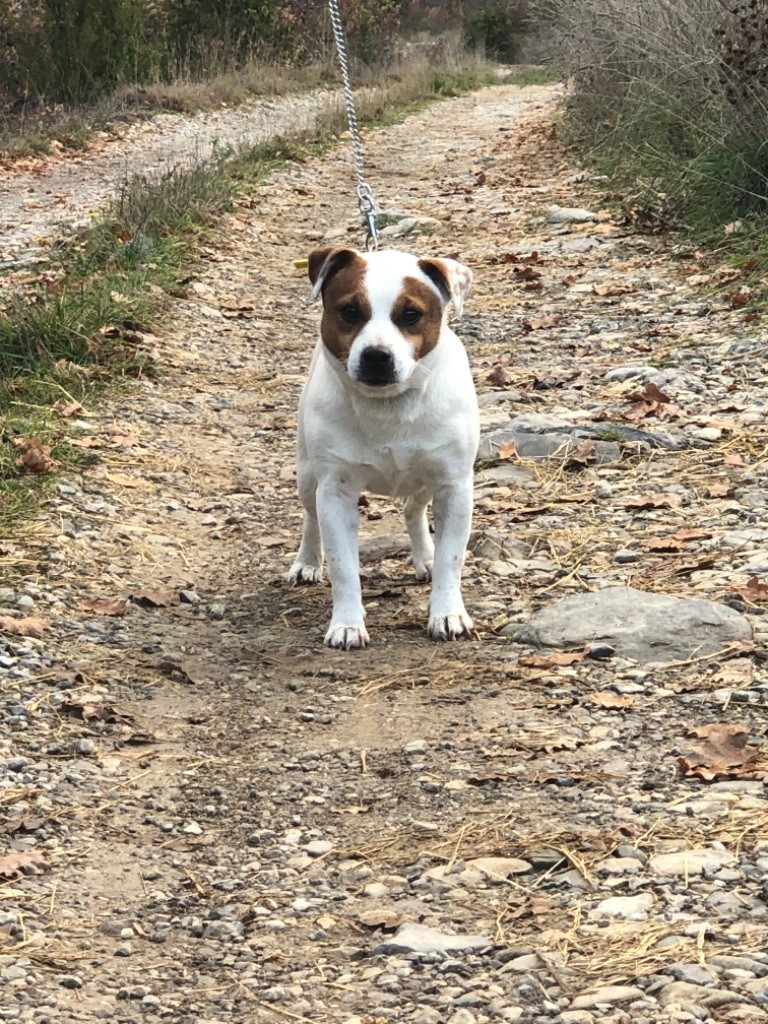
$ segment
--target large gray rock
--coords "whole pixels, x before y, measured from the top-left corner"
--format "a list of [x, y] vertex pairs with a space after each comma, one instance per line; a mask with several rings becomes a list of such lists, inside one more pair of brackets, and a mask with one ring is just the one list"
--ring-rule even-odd
[[543, 608], [527, 623], [517, 627], [511, 635], [515, 641], [537, 647], [576, 648], [595, 641], [609, 642], [619, 656], [642, 662], [670, 662], [713, 653], [733, 641], [749, 641], [752, 637], [751, 627], [743, 616], [726, 606], [700, 599], [683, 599], [664, 594], [656, 594], [623, 587], [611, 587], [596, 592], [572, 595]]

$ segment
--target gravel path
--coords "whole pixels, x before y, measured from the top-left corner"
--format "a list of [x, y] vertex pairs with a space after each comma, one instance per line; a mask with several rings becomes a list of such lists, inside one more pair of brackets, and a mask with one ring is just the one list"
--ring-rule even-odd
[[111, 134], [81, 154], [62, 153], [57, 157], [48, 156], [21, 160], [4, 173], [0, 185], [0, 268], [34, 259], [46, 242], [66, 228], [84, 224], [119, 188], [126, 179], [138, 173], [153, 177], [175, 166], [189, 165], [209, 158], [216, 149], [254, 145], [286, 132], [310, 128], [318, 114], [336, 94], [330, 90], [317, 91], [182, 117], [172, 114], [158, 114], [147, 121], [131, 124], [118, 138]]
[[330, 589], [285, 586], [300, 524], [293, 465], [296, 405], [319, 315], [291, 261], [321, 239], [356, 239], [346, 151], [284, 170], [229, 215], [161, 336], [145, 340], [159, 371], [73, 423], [77, 441], [95, 460], [64, 479], [27, 543], [3, 544], [0, 615], [45, 619], [39, 638], [0, 633], [0, 807], [5, 815], [0, 856], [0, 1019], [9, 1022], [232, 1022], [672, 1024], [768, 1020], [768, 839], [765, 616], [768, 367], [763, 344], [733, 296], [706, 290], [726, 273], [703, 254], [672, 255], [665, 240], [634, 235], [611, 220], [608, 197], [571, 165], [557, 139], [556, 88], [504, 86], [448, 101], [368, 137], [370, 175], [385, 206], [432, 219], [402, 245], [428, 254], [458, 254], [476, 270], [476, 284], [461, 322], [481, 400], [485, 448], [477, 479], [475, 530], [465, 570], [465, 600], [479, 628], [474, 640], [440, 647], [425, 639], [426, 593], [411, 578], [397, 503], [375, 497], [362, 510], [363, 582], [372, 646], [351, 654], [322, 649]]

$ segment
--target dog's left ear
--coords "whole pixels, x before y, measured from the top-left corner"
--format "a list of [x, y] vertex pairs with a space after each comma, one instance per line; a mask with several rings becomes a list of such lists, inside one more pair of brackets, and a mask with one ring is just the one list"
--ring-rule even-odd
[[436, 286], [441, 293], [445, 302], [452, 301], [457, 315], [461, 315], [464, 302], [473, 278], [472, 271], [466, 266], [452, 259], [444, 258], [419, 259], [419, 266], [422, 271]]
[[308, 274], [313, 287], [312, 299], [315, 300], [320, 296], [325, 285], [332, 275], [352, 262], [358, 255], [355, 250], [338, 247], [323, 247], [310, 253], [308, 259]]

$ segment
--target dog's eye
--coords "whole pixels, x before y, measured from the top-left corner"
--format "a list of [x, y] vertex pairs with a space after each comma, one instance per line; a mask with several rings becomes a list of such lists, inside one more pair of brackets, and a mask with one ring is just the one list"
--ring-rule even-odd
[[401, 319], [404, 324], [408, 326], [413, 326], [421, 319], [421, 312], [414, 308], [408, 308], [402, 313]]
[[361, 316], [359, 308], [354, 305], [348, 305], [341, 308], [340, 313], [341, 318], [347, 323], [354, 324], [360, 320]]

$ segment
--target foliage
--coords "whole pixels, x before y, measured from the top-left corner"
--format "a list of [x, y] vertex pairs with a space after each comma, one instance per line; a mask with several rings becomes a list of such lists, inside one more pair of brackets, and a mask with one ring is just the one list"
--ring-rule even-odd
[[725, 226], [744, 218], [740, 231], [732, 233], [731, 242], [743, 237], [752, 225], [760, 234], [768, 214], [768, 85], [768, 10], [761, 0], [541, 0], [538, 23], [551, 41], [553, 59], [572, 80], [567, 120], [573, 138], [588, 144], [595, 160], [625, 188], [628, 196], [642, 195], [640, 205], [676, 209], [674, 223], [687, 225], [698, 233], [716, 232], [722, 240]]
[[469, 46], [482, 48], [489, 57], [509, 63], [513, 63], [517, 60], [520, 48], [527, 26], [525, 15], [519, 3], [513, 2], [495, 2], [484, 5], [479, 9], [468, 13], [464, 27], [465, 37]]

